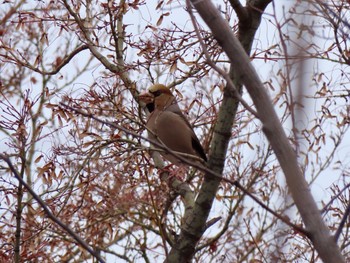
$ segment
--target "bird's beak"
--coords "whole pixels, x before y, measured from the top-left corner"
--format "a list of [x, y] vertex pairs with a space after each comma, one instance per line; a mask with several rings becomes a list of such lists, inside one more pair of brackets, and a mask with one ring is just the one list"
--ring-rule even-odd
[[148, 92], [143, 92], [139, 94], [139, 100], [140, 102], [145, 104], [146, 105], [150, 103], [153, 103], [154, 101], [154, 97], [151, 93], [147, 91]]
[[140, 92], [138, 99], [139, 97], [139, 103], [142, 108], [147, 108], [149, 112], [149, 113], [153, 112], [155, 107], [154, 104], [154, 96], [149, 92], [142, 92], [141, 94]]

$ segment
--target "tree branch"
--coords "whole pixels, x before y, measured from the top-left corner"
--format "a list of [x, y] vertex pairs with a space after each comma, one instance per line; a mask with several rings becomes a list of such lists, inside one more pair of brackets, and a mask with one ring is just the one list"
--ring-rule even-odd
[[84, 25], [83, 21], [80, 18], [78, 14], [74, 11], [73, 10], [67, 2], [66, 0], [63, 0], [64, 5], [68, 11], [71, 16], [73, 16], [74, 19], [78, 25], [82, 32], [87, 42], [88, 47], [93, 55], [108, 69], [112, 72], [123, 74], [125, 74], [125, 72], [120, 72], [118, 71], [118, 67], [112, 63], [109, 62], [107, 58], [100, 53], [97, 49], [95, 45], [92, 41], [90, 37], [90, 34]]
[[43, 75], [54, 75], [58, 73], [62, 68], [70, 62], [73, 57], [82, 51], [88, 49], [88, 47], [87, 45], [83, 45], [79, 47], [78, 47], [74, 50], [59, 63], [54, 70], [49, 71], [41, 70], [28, 62], [27, 60], [20, 60], [13, 52], [9, 50], [9, 52], [12, 56], [14, 58], [10, 59], [13, 60], [22, 66], [27, 68], [33, 71]]
[[345, 186], [344, 186], [342, 190], [341, 190], [333, 197], [331, 199], [321, 210], [321, 214], [325, 213], [325, 212], [329, 211], [329, 208], [332, 203], [347, 189], [350, 187], [350, 183]]
[[336, 241], [338, 240], [343, 228], [345, 224], [348, 219], [350, 212], [350, 202], [349, 202], [345, 211], [343, 217], [335, 234], [334, 237]]

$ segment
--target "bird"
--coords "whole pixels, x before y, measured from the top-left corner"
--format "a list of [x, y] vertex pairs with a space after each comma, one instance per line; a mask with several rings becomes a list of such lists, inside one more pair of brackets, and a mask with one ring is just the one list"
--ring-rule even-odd
[[[144, 104], [145, 104], [150, 113], [146, 122], [146, 126], [149, 131], [149, 139], [154, 140], [158, 140], [161, 142], [171, 150], [179, 154], [186, 154], [185, 158], [189, 158], [191, 156], [195, 156], [191, 161], [204, 164], [208, 161], [204, 150], [191, 125], [180, 109], [176, 99], [168, 87], [162, 84], [153, 84], [148, 90], [148, 91], [139, 95], [139, 100]], [[161, 152], [162, 156], [171, 163], [180, 166], [184, 163], [177, 157], [166, 152]]]

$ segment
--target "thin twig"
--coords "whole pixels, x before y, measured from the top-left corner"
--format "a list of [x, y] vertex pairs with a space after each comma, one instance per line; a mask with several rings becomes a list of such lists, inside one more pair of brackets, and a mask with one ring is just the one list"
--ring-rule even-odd
[[88, 49], [88, 46], [84, 44], [85, 45], [80, 46], [75, 49], [68, 55], [62, 59], [58, 65], [56, 65], [56, 68], [50, 71], [42, 70], [37, 67], [33, 65], [23, 58], [23, 60], [22, 60], [16, 56], [16, 55], [13, 51], [9, 50], [8, 49], [9, 52], [12, 56], [11, 60], [13, 60], [22, 66], [26, 67], [31, 70], [40, 74], [45, 75], [55, 75], [66, 65], [78, 54], [82, 51]]
[[83, 239], [72, 230], [69, 226], [65, 224], [54, 215], [42, 199], [33, 190], [25, 181], [20, 175], [16, 169], [7, 155], [1, 154], [0, 155], [0, 159], [4, 160], [17, 179], [28, 191], [34, 199], [38, 202], [45, 212], [48, 217], [55, 223], [57, 224], [64, 230], [72, 237], [75, 239], [78, 244], [79, 244], [93, 256], [101, 263], [105, 263], [105, 262], [98, 253], [91, 248]]
[[350, 213], [350, 202], [349, 202], [345, 211], [343, 217], [335, 234], [334, 237], [336, 241], [338, 240], [343, 228]]
[[350, 183], [346, 185], [346, 187], [345, 185], [343, 189], [339, 191], [339, 193], [334, 196], [321, 210], [320, 213], [321, 211], [321, 215], [322, 214], [328, 211], [329, 207], [343, 192], [350, 187]]
[[259, 252], [261, 256], [261, 258], [265, 261], [263, 262], [268, 262], [265, 257], [263, 252], [261, 250], [256, 240], [256, 238], [255, 238], [250, 230], [250, 228], [248, 224], [246, 219], [243, 219], [244, 222], [246, 226], [247, 230], [249, 234], [252, 239], [255, 246]]

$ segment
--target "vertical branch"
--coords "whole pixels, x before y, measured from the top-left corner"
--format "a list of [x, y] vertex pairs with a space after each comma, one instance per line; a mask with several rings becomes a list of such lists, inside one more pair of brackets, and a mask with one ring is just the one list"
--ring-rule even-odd
[[113, 13], [111, 7], [113, 5], [113, 1], [109, 1], [108, 4], [108, 11], [110, 22], [110, 27], [115, 46], [115, 50], [117, 61], [117, 65], [119, 69], [119, 71], [124, 71], [124, 67], [125, 63], [123, 57], [123, 49], [125, 33], [124, 29], [123, 20], [124, 13], [126, 12], [125, 8], [125, 0], [121, 0], [119, 4], [119, 8], [115, 15]]
[[[15, 240], [14, 253], [15, 259], [15, 263], [20, 263], [21, 261], [20, 255], [21, 247], [21, 222], [23, 207], [22, 208], [23, 192], [23, 186], [21, 182], [19, 180], [17, 191], [17, 200], [16, 219], [16, 223]], [[18, 175], [23, 177], [23, 174]]]
[[118, 10], [117, 17], [117, 31], [118, 37], [116, 43], [117, 61], [120, 66], [124, 67], [123, 50], [124, 40], [125, 34], [123, 22], [123, 17], [125, 10], [125, 0], [122, 0], [120, 3], [121, 8]]
[[[15, 262], [17, 263], [21, 262], [21, 248], [22, 224], [23, 200], [24, 195], [23, 190], [23, 183], [19, 180], [17, 192], [17, 199], [16, 220], [15, 243], [14, 254], [15, 252]], [[17, 133], [18, 131], [19, 149], [19, 157], [21, 161], [21, 169], [18, 175], [23, 181], [26, 169], [26, 153], [25, 148], [26, 142], [24, 117], [23, 116], [19, 121], [18, 128]]]
[[107, 7], [110, 20], [110, 27], [115, 46], [116, 59], [117, 63], [115, 67], [115, 73], [120, 77], [124, 84], [129, 90], [136, 101], [138, 100], [138, 94], [135, 83], [132, 81], [127, 73], [127, 68], [125, 67], [124, 54], [123, 55], [124, 50], [125, 26], [124, 28], [123, 20], [124, 14], [128, 11], [126, 10], [127, 6], [124, 0], [119, 1], [119, 8], [116, 14], [113, 14], [112, 9], [113, 1], [109, 1]]
[[[287, 94], [286, 99], [287, 103], [290, 114], [292, 127], [292, 131], [295, 147], [296, 152], [298, 153], [300, 152], [299, 143], [297, 137], [298, 137], [297, 122], [296, 118], [295, 109], [297, 105], [297, 102], [293, 99], [295, 99], [294, 92], [292, 88], [292, 82], [291, 75], [292, 63], [289, 56], [290, 50], [289, 52], [285, 38], [285, 34], [282, 30], [282, 25], [280, 24], [276, 15], [275, 3], [273, 0], [272, 4], [274, 12], [274, 17], [279, 36], [282, 49], [284, 54], [286, 78], [286, 88], [288, 92], [288, 96]], [[300, 64], [303, 65], [303, 63]]]

